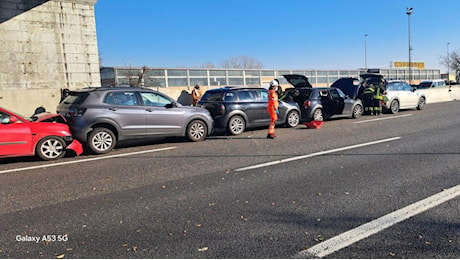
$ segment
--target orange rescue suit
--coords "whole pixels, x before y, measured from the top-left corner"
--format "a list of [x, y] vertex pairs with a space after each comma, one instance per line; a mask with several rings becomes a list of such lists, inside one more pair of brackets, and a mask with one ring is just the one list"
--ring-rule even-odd
[[270, 116], [270, 124], [268, 130], [268, 135], [274, 135], [275, 133], [275, 123], [277, 119], [278, 121], [278, 115], [277, 113], [279, 105], [278, 97], [278, 93], [274, 89], [270, 89], [268, 93], [268, 103], [267, 110]]

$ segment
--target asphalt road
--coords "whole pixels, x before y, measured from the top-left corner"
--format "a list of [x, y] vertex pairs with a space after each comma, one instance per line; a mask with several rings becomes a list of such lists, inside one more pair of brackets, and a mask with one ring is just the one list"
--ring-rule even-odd
[[302, 125], [294, 129], [276, 128], [278, 138], [274, 140], [265, 139], [266, 129], [250, 130], [239, 136], [213, 135], [204, 142], [192, 143], [177, 139], [127, 143], [107, 155], [70, 157], [54, 162], [32, 161], [28, 158], [0, 159], [1, 220], [0, 225], [0, 258], [298, 258], [460, 258], [460, 133], [460, 101], [446, 103], [428, 104], [423, 111], [405, 110], [395, 115], [365, 116], [360, 119], [344, 119], [328, 121], [319, 129], [306, 129]]

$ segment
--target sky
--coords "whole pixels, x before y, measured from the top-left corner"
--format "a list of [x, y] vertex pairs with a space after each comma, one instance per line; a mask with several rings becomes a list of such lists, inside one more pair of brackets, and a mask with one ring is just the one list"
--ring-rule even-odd
[[[450, 52], [460, 50], [460, 0], [266, 0], [98, 0], [95, 7], [97, 38], [102, 66], [139, 67], [143, 66], [172, 68], [185, 67], [202, 67], [210, 63], [220, 68], [223, 61], [232, 57], [247, 56], [261, 63], [264, 69], [353, 69], [364, 68], [366, 61], [369, 68], [390, 68], [393, 61], [409, 61], [409, 23], [410, 21], [411, 58], [412, 62], [425, 62], [425, 68], [447, 70], [440, 62], [440, 58]], [[408, 7], [412, 7], [413, 11], [409, 18], [406, 12]]]

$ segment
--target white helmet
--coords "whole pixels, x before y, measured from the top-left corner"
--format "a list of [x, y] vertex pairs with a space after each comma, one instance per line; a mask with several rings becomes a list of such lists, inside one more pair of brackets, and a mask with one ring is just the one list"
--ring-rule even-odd
[[272, 87], [274, 87], [278, 86], [278, 81], [274, 80], [273, 79], [270, 83], [271, 88]]

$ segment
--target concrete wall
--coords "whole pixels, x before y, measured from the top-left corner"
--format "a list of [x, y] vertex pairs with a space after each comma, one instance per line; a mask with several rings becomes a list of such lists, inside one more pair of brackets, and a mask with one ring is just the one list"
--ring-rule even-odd
[[60, 99], [61, 89], [67, 88], [72, 89], [81, 88], [87, 86], [100, 86], [99, 60], [94, 11], [94, 5], [98, 0], [0, 0], [0, 106], [10, 109], [25, 115], [30, 115], [37, 106], [43, 106], [49, 111], [54, 111]]

